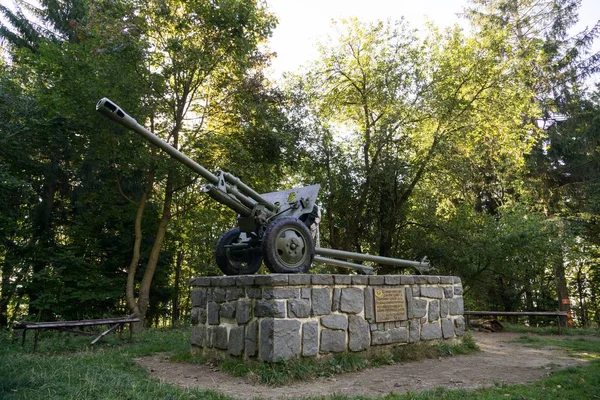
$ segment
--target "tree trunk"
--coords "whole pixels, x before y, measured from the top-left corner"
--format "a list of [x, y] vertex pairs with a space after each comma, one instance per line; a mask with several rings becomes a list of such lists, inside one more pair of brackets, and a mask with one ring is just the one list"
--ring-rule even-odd
[[175, 170], [174, 168], [170, 168], [168, 173], [162, 214], [150, 255], [139, 290], [138, 306], [139, 308], [140, 325], [144, 327], [146, 314], [149, 306], [149, 296], [152, 280], [157, 267], [158, 262], [168, 224], [171, 218], [171, 208], [173, 197], [173, 185]]
[[[555, 261], [553, 270], [554, 274], [555, 282], [557, 290], [557, 294], [559, 306], [559, 311], [571, 312], [571, 309], [567, 284], [567, 279], [566, 281], [564, 262], [562, 257], [561, 257]], [[559, 321], [562, 327], [567, 326], [567, 317], [560, 317]]]
[[172, 327], [175, 327], [179, 325], [180, 315], [179, 300], [180, 280], [183, 258], [183, 251], [181, 250], [178, 252], [175, 269], [174, 286], [174, 290], [172, 302]]
[[4, 260], [1, 266], [1, 273], [0, 277], [1, 281], [0, 292], [0, 330], [6, 328], [8, 324], [8, 304], [12, 296], [10, 292], [9, 286], [9, 282], [11, 273], [9, 265], [8, 254], [8, 249], [4, 255]]
[[137, 208], [135, 223], [135, 239], [132, 257], [128, 270], [128, 274], [126, 288], [126, 298], [129, 309], [135, 314], [140, 315], [140, 310], [136, 301], [134, 292], [136, 272], [140, 257], [140, 253], [142, 238], [142, 229], [141, 227], [143, 218], [143, 214], [148, 198], [148, 193], [144, 191]]

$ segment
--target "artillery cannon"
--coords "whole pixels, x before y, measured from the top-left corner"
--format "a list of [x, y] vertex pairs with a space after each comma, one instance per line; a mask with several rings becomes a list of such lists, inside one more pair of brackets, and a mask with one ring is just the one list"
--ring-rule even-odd
[[282, 191], [260, 194], [229, 173], [220, 171], [215, 175], [145, 128], [109, 99], [103, 98], [97, 103], [96, 110], [105, 116], [132, 130], [210, 182], [202, 190], [216, 201], [228, 207], [237, 213], [238, 226], [222, 234], [217, 241], [215, 251], [216, 263], [220, 270], [227, 275], [253, 274], [258, 271], [263, 260], [268, 270], [275, 273], [303, 273], [308, 271], [313, 261], [357, 270], [363, 273], [370, 274], [375, 273], [373, 268], [363, 265], [327, 257], [332, 257], [373, 262], [383, 264], [414, 268], [420, 273], [430, 268], [427, 261], [418, 262], [315, 247], [313, 235], [310, 228], [317, 224], [318, 208], [316, 201], [320, 186], [319, 184]]

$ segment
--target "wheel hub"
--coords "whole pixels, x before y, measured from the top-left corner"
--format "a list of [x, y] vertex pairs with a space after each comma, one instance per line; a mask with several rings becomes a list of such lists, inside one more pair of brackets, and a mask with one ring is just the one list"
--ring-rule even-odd
[[281, 261], [285, 264], [292, 266], [298, 265], [303, 259], [305, 255], [305, 242], [300, 232], [294, 229], [287, 229], [282, 231], [277, 240], [276, 245], [277, 253]]

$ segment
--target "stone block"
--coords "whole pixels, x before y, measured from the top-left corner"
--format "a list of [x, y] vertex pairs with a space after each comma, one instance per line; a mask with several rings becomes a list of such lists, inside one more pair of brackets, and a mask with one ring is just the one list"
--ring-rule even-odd
[[376, 276], [378, 275], [373, 275], [369, 276], [369, 284], [372, 285], [383, 285], [384, 283], [384, 276], [382, 275]]
[[302, 299], [292, 299], [287, 302], [288, 308], [288, 318], [306, 318], [310, 316], [310, 305], [309, 301]]
[[402, 275], [400, 278], [400, 284], [405, 285], [413, 285], [414, 283], [414, 276], [410, 275]]
[[315, 321], [310, 321], [302, 324], [302, 356], [314, 356], [318, 355], [319, 347], [319, 337], [318, 333], [319, 329], [319, 324]]
[[462, 296], [463, 294], [463, 290], [462, 286], [454, 286], [454, 295]]
[[334, 311], [339, 311], [340, 309], [340, 302], [341, 292], [341, 288], [334, 288], [333, 291], [333, 295], [332, 306], [331, 310]]
[[231, 328], [229, 335], [228, 348], [228, 354], [235, 356], [242, 356], [244, 349], [245, 337], [244, 326], [236, 326]]
[[412, 288], [407, 286], [406, 288], [405, 286], [405, 296], [407, 311], [407, 318], [408, 316], [408, 310], [411, 306], [413, 302], [413, 299]]
[[200, 324], [205, 324], [206, 322], [206, 310], [207, 309], [203, 308], [193, 307], [191, 313], [191, 322], [192, 326], [194, 326]]
[[344, 315], [338, 314], [333, 314], [321, 318], [321, 324], [325, 327], [330, 329], [339, 330], [344, 330], [344, 331], [348, 329], [348, 317]]
[[440, 305], [440, 316], [441, 318], [445, 318], [448, 317], [449, 313], [449, 305], [451, 300], [447, 299], [442, 299]]
[[369, 324], [366, 320], [359, 316], [355, 315], [350, 315], [348, 318], [348, 335], [349, 333], [348, 341], [349, 351], [362, 351], [366, 349], [370, 346], [370, 333]]
[[390, 343], [407, 343], [408, 341], [408, 334], [409, 330], [405, 327], [400, 327], [389, 330], [390, 334]]
[[373, 289], [369, 287], [368, 287], [364, 289], [365, 302], [364, 305], [364, 314], [365, 318], [369, 321], [373, 321], [374, 319], [374, 306]]
[[254, 313], [255, 317], [261, 318], [262, 317], [266, 317], [285, 318], [286, 314], [285, 300], [256, 300], [255, 302]]
[[453, 283], [455, 284], [459, 284], [460, 286], [461, 282], [461, 278], [459, 277], [454, 276], [453, 279]]
[[455, 334], [458, 336], [461, 336], [465, 334], [465, 320], [463, 316], [460, 316], [454, 319], [455, 330]]
[[208, 304], [207, 311], [207, 318], [208, 324], [213, 325], [217, 325], [220, 323], [219, 312], [219, 306], [217, 303], [213, 302], [209, 302]]
[[300, 297], [300, 290], [297, 288], [264, 288], [263, 291], [263, 299], [267, 300], [274, 299], [294, 299]]
[[452, 299], [451, 298], [449, 310], [450, 315], [463, 315], [464, 309], [464, 302], [462, 297], [456, 297]]
[[236, 277], [232, 276], [227, 276], [223, 277], [219, 277], [214, 279], [216, 280], [213, 280], [213, 286], [225, 287], [234, 286], [235, 286], [235, 281]]
[[209, 348], [213, 348], [214, 346], [215, 339], [216, 335], [217, 326], [209, 326], [211, 327], [207, 327], [206, 332], [205, 343], [205, 347]]
[[300, 354], [301, 346], [301, 340], [300, 331], [301, 323], [296, 320], [278, 320], [268, 318], [260, 321], [260, 341], [259, 358], [264, 361], [274, 362], [294, 358]]
[[454, 321], [450, 319], [445, 318], [441, 320], [441, 325], [443, 338], [446, 339], [454, 337], [455, 333]]
[[439, 284], [440, 282], [440, 277], [438, 276], [427, 276], [427, 283], [430, 284]]
[[244, 290], [241, 288], [235, 287], [231, 287], [233, 288], [227, 288], [226, 291], [226, 299], [227, 301], [231, 301], [236, 300], [244, 296]]
[[368, 283], [368, 276], [366, 275], [353, 275], [352, 278], [352, 284], [355, 285], [367, 285]]
[[288, 286], [289, 283], [288, 274], [269, 274], [267, 275], [255, 275], [255, 285], [262, 286]]
[[411, 287], [412, 296], [416, 297], [419, 297], [420, 295], [420, 291], [419, 287], [415, 286]]
[[311, 288], [301, 288], [301, 298], [304, 299], [310, 299], [311, 297]]
[[451, 286], [446, 286], [448, 287], [443, 287], [444, 297], [445, 298], [447, 299], [455, 297], [454, 296], [454, 288]]
[[427, 323], [422, 325], [421, 330], [421, 340], [430, 340], [441, 339], [442, 337], [442, 331], [439, 323], [435, 323], [429, 324]]
[[248, 357], [254, 357], [257, 355], [258, 345], [258, 321], [253, 321], [245, 326], [245, 352]]
[[228, 336], [227, 327], [223, 326], [216, 327], [214, 342], [214, 347], [218, 349], [225, 350], [227, 350], [228, 346]]
[[419, 322], [415, 320], [411, 320], [409, 326], [409, 343], [415, 343], [419, 341], [420, 339], [420, 324]]
[[383, 331], [377, 330], [371, 332], [371, 345], [375, 346], [378, 345], [383, 345], [390, 344], [391, 342], [391, 332], [389, 331]]
[[441, 287], [437, 286], [433, 287], [429, 286], [422, 286], [420, 289], [420, 296], [429, 298], [442, 299], [443, 297], [443, 292]]
[[204, 326], [196, 326], [192, 328], [191, 333], [191, 338], [190, 340], [192, 345], [200, 347], [204, 347], [204, 341], [206, 334], [206, 327]]
[[207, 289], [201, 288], [203, 289], [196, 289], [192, 290], [191, 295], [191, 297], [192, 307], [196, 307], [205, 308], [207, 304]]
[[398, 275], [385, 275], [384, 278], [384, 283], [387, 285], [399, 285], [401, 281], [401, 277]]
[[352, 281], [352, 277], [349, 275], [336, 274], [335, 276], [334, 274], [334, 283], [337, 285], [350, 285]]
[[310, 285], [311, 278], [311, 274], [290, 274], [288, 278], [288, 282], [291, 287], [293, 285], [306, 286]]
[[423, 275], [416, 275], [414, 276], [415, 280], [415, 284], [427, 284], [427, 276]]
[[226, 300], [226, 289], [221, 287], [217, 287], [212, 290], [212, 301], [219, 303], [225, 302]]
[[440, 304], [438, 300], [431, 300], [433, 301], [429, 301], [428, 310], [428, 318], [429, 322], [433, 322], [439, 320], [440, 316]]
[[449, 276], [440, 276], [440, 283], [443, 284], [452, 284], [453, 282], [453, 277]]
[[346, 331], [336, 330], [324, 329], [321, 331], [320, 352], [323, 353], [333, 353], [342, 352], [346, 351], [346, 344], [347, 336]]
[[221, 304], [220, 310], [219, 313], [221, 318], [230, 319], [231, 319], [235, 318], [236, 310], [236, 302], [227, 302], [229, 303], [225, 303]]
[[246, 287], [246, 296], [251, 299], [260, 299], [262, 296], [262, 290], [259, 288], [252, 287], [248, 287], [247, 289]]
[[334, 281], [333, 275], [327, 274], [314, 274], [316, 275], [312, 275], [311, 279], [313, 285], [333, 285]]
[[312, 297], [311, 301], [312, 309], [312, 314], [316, 316], [321, 315], [328, 315], [331, 311], [331, 292], [329, 288], [313, 288], [312, 291]]
[[252, 308], [251, 301], [246, 299], [241, 299], [237, 301], [237, 306], [236, 319], [238, 324], [244, 324], [248, 322], [251, 318], [251, 314]]
[[245, 287], [248, 286], [252, 286], [254, 283], [254, 275], [238, 275], [240, 276], [236, 276], [236, 286], [241, 286]]
[[408, 317], [409, 319], [416, 318], [421, 318], [425, 316], [426, 315], [427, 307], [427, 300], [423, 299], [415, 298], [413, 298], [412, 305], [411, 303], [408, 307]]
[[198, 277], [190, 279], [190, 286], [207, 287], [211, 286], [211, 278], [207, 277]]
[[359, 313], [363, 311], [364, 303], [364, 293], [362, 288], [343, 288], [341, 293], [340, 310], [347, 313], [355, 314]]

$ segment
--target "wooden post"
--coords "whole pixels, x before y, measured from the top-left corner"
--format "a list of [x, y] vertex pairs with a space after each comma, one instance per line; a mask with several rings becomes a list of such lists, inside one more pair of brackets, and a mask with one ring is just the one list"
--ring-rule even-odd
[[40, 330], [38, 329], [35, 330], [34, 341], [34, 347], [33, 352], [36, 352], [38, 340], [38, 338]]

